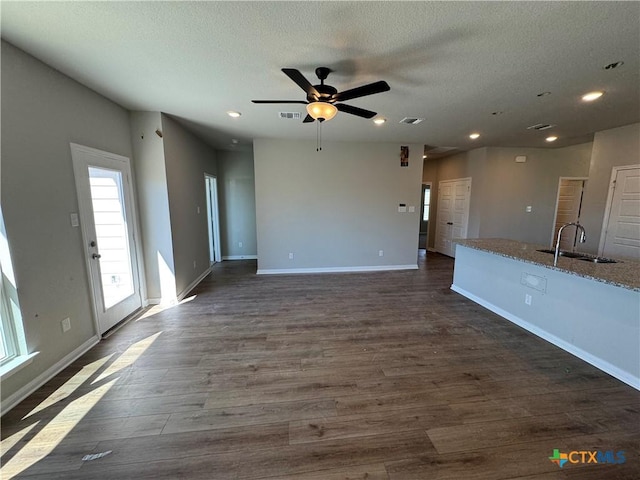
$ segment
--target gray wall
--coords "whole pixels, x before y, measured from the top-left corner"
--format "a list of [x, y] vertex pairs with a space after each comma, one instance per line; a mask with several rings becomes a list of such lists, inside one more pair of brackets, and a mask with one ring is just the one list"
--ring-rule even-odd
[[[255, 182], [253, 152], [240, 152], [218, 151], [218, 187], [219, 209], [221, 228], [221, 246], [223, 258], [255, 257], [257, 254], [256, 223]], [[242, 248], [238, 244], [242, 242]]]
[[134, 156], [134, 167], [138, 197], [139, 214], [144, 257], [147, 298], [152, 303], [175, 300], [176, 292], [175, 271], [168, 192], [163, 140], [154, 132], [162, 127], [161, 113], [157, 112], [131, 112], [131, 134]]
[[[409, 167], [400, 167], [400, 144], [367, 144], [343, 142], [325, 143], [322, 152], [317, 152], [313, 141], [288, 141], [259, 139], [254, 141], [258, 259], [259, 270], [312, 269], [416, 265], [417, 260], [423, 145], [410, 145]], [[397, 211], [399, 203], [416, 206], [415, 213], [401, 213]], [[288, 252], [294, 252], [294, 259], [289, 261]], [[377, 256], [379, 249], [384, 251], [384, 257]]]
[[[69, 213], [79, 212], [69, 143], [73, 142], [129, 157], [132, 157], [129, 116], [126, 110], [3, 41], [1, 54], [2, 174], [2, 204], [10, 244], [29, 351], [41, 352], [31, 364], [2, 382], [2, 400], [13, 394], [96, 335], [92, 310], [89, 300], [89, 285], [80, 228], [71, 227]], [[62, 333], [60, 321], [70, 316], [72, 328], [68, 333]]]
[[588, 252], [597, 253], [602, 232], [605, 210], [612, 170], [613, 166], [620, 166], [636, 164], [640, 164], [640, 123], [595, 133], [588, 180], [583, 201], [583, 211], [587, 214], [582, 217], [582, 222], [587, 232], [587, 239], [584, 250]]
[[[440, 181], [458, 178], [471, 177], [472, 181], [468, 238], [506, 238], [546, 245], [551, 242], [559, 177], [588, 177], [592, 143], [587, 143], [570, 147], [555, 149], [523, 148], [482, 148], [437, 160], [437, 169], [431, 166], [423, 177], [423, 181], [432, 181], [435, 187], [433, 195], [437, 197], [437, 186]], [[435, 221], [437, 217], [437, 199], [430, 228], [430, 247], [435, 239]], [[519, 155], [527, 156], [526, 163], [516, 163], [514, 158]], [[532, 213], [525, 212], [527, 206], [532, 206]]]
[[175, 269], [176, 289], [178, 296], [186, 294], [189, 286], [209, 269], [209, 245], [207, 219], [207, 207], [205, 189], [205, 173], [216, 174], [217, 170], [215, 150], [190, 132], [169, 116], [162, 114], [162, 124], [169, 204]]

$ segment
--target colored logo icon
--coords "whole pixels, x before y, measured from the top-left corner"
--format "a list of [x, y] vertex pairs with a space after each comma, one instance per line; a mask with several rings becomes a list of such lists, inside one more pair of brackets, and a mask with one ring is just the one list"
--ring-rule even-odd
[[556, 464], [557, 464], [561, 469], [564, 465], [568, 460], [568, 455], [565, 453], [561, 453], [558, 448], [553, 450], [553, 455], [549, 457], [548, 457], [552, 462]]

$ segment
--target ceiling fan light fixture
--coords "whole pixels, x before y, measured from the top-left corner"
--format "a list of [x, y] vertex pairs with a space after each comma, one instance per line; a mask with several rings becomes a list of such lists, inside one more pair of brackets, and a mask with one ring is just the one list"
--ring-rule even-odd
[[229, 111], [228, 110], [227, 115], [233, 118], [237, 118], [241, 116], [241, 113], [236, 111]]
[[476, 132], [472, 133], [469, 136], [470, 139], [474, 140], [480, 137], [480, 134]]
[[332, 119], [336, 115], [338, 110], [333, 104], [326, 102], [312, 102], [307, 105], [306, 108], [309, 115], [316, 120], [323, 121], [327, 121]]
[[386, 121], [386, 119], [384, 118], [377, 118], [372, 121], [377, 125], [381, 125], [385, 123]]

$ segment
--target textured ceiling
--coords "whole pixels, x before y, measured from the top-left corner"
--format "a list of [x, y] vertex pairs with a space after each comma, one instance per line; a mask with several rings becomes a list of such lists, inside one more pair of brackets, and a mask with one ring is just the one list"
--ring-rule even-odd
[[[325, 140], [414, 143], [465, 150], [481, 146], [550, 146], [543, 139], [552, 132], [560, 137], [553, 147], [590, 141], [594, 132], [640, 121], [640, 2], [313, 2], [1, 2], [2, 38], [130, 110], [161, 111], [172, 115], [218, 148], [230, 148], [231, 139], [239, 139], [239, 148], [250, 146], [253, 137], [316, 139], [316, 125], [278, 118], [279, 111], [304, 111], [304, 105], [254, 105], [250, 99], [304, 99], [304, 92], [279, 70], [283, 67], [298, 68], [315, 84], [314, 68], [322, 65], [334, 69], [326, 82], [342, 90], [385, 79], [392, 91], [346, 102], [378, 113], [389, 120], [380, 128], [368, 120], [342, 113], [322, 127]], [[587, 105], [579, 99], [583, 93], [598, 89], [607, 91], [600, 100]], [[558, 125], [544, 132], [526, 130], [527, 126], [540, 123]], [[398, 124], [406, 116], [426, 118], [416, 126]], [[605, 71], [604, 65], [623, 60], [623, 67]], [[240, 119], [228, 118], [228, 109], [242, 112]], [[474, 130], [482, 136], [473, 142], [467, 136]]]

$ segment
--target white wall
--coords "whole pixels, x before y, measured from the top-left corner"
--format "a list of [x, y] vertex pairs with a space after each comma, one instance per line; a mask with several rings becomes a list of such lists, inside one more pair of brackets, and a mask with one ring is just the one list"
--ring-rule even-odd
[[157, 112], [131, 112], [131, 134], [134, 156], [134, 168], [138, 197], [139, 214], [144, 257], [147, 298], [151, 303], [172, 302], [176, 297], [175, 271], [168, 192], [163, 139], [154, 132], [162, 127], [161, 113]]
[[[255, 184], [253, 151], [241, 152], [217, 151], [218, 167], [218, 183], [219, 209], [221, 228], [221, 245], [223, 258], [236, 258], [247, 257], [252, 258], [257, 255], [256, 221]], [[242, 242], [242, 247], [238, 246]]]
[[184, 295], [202, 275], [209, 271], [209, 249], [205, 179], [204, 173], [217, 174], [216, 151], [190, 132], [169, 116], [162, 114], [162, 126], [168, 190], [175, 269], [176, 289], [178, 296]]
[[589, 179], [585, 192], [583, 203], [583, 211], [587, 214], [582, 219], [582, 223], [587, 232], [587, 239], [584, 250], [588, 252], [597, 253], [602, 232], [602, 227], [612, 170], [613, 166], [620, 166], [636, 164], [640, 164], [640, 122], [622, 127], [599, 132], [595, 134], [589, 172]]
[[[437, 186], [439, 181], [468, 177], [472, 178], [470, 213], [468, 238], [505, 238], [546, 245], [551, 242], [559, 177], [588, 177], [592, 143], [588, 143], [558, 149], [485, 147], [437, 160], [437, 170], [432, 164], [422, 181], [432, 181], [434, 185], [433, 197], [437, 197]], [[437, 217], [437, 201], [432, 211], [430, 232], [431, 246], [435, 235], [435, 221]], [[524, 155], [528, 158], [525, 163], [515, 163], [515, 156]], [[525, 210], [527, 206], [533, 207], [530, 213]]]
[[[324, 143], [322, 152], [317, 152], [313, 141], [292, 141], [257, 139], [254, 144], [258, 254], [258, 271], [314, 269], [416, 266], [417, 260], [423, 145], [410, 145], [409, 167], [400, 167], [400, 144], [381, 143], [369, 144], [342, 142]], [[397, 213], [399, 203], [415, 206], [415, 213]], [[290, 252], [294, 253], [294, 259], [287, 258]], [[384, 251], [383, 257], [378, 256], [379, 249]]]
[[[132, 158], [129, 115], [126, 110], [7, 43], [2, 41], [1, 63], [2, 206], [15, 269], [18, 290], [29, 351], [41, 352], [31, 364], [2, 382], [2, 397], [3, 401], [93, 338], [96, 334], [89, 294], [90, 288], [85, 265], [84, 249], [80, 229], [70, 226], [69, 213], [79, 212], [69, 143], [73, 142]], [[62, 333], [60, 321], [70, 316], [72, 328], [68, 333]]]

